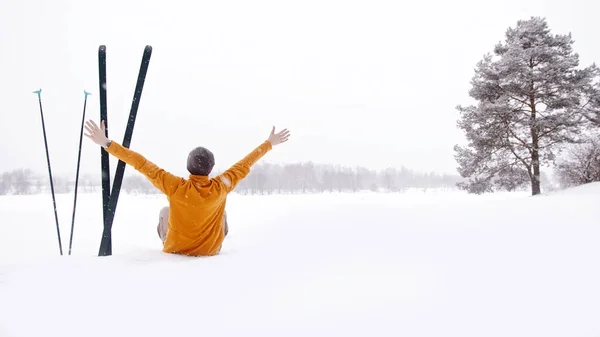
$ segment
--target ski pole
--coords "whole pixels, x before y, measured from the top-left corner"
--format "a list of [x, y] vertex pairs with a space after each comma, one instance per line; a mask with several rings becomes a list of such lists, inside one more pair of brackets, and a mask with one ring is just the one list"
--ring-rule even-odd
[[77, 199], [78, 183], [81, 157], [82, 142], [85, 119], [86, 104], [87, 102], [87, 96], [91, 94], [84, 90], [84, 103], [80, 134], [78, 154], [76, 173], [75, 185], [74, 190], [74, 197], [72, 219], [70, 236], [69, 245], [69, 250], [68, 255], [71, 255], [74, 226]]
[[47, 141], [45, 126], [42, 106], [41, 97], [41, 93], [42, 89], [32, 92], [38, 95], [38, 98], [40, 110], [42, 125], [47, 161], [49, 175], [51, 192], [53, 201], [54, 212], [56, 224], [58, 241], [59, 245], [60, 255], [63, 256], [61, 239], [58, 219], [56, 203], [52, 174], [51, 170], [50, 159]]

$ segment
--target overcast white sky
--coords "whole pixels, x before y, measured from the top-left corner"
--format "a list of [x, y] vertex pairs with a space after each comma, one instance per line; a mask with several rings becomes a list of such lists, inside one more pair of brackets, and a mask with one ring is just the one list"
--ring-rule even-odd
[[[42, 173], [47, 169], [37, 97], [31, 92], [41, 87], [53, 171], [62, 174], [75, 172], [84, 89], [93, 94], [88, 101], [87, 117], [99, 120], [99, 107], [97, 50], [100, 44], [107, 45], [109, 137], [122, 141], [144, 46], [148, 44], [154, 47], [131, 146], [166, 170], [186, 176], [185, 163], [188, 151], [199, 144], [213, 149], [219, 169], [229, 166], [266, 139], [272, 125], [293, 130], [291, 140], [267, 155], [266, 162], [290, 162], [309, 161], [364, 166], [375, 169], [401, 165], [418, 170], [455, 173], [453, 145], [463, 142], [462, 133], [456, 129], [456, 105], [469, 103], [468, 91], [475, 64], [503, 38], [507, 28], [533, 15], [546, 17], [554, 33], [572, 33], [583, 66], [600, 60], [600, 4], [590, 0], [561, 1], [509, 0], [495, 2], [467, 0], [421, 2], [325, 0], [281, 1], [171, 1], [1, 0], [0, 11], [0, 172], [25, 166]], [[84, 137], [81, 171], [100, 174], [99, 148]]]

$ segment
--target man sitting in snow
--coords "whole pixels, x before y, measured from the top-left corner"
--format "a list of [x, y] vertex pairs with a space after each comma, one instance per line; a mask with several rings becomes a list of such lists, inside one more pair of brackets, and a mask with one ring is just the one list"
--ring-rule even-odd
[[228, 230], [225, 211], [226, 197], [249, 172], [254, 164], [276, 145], [286, 142], [290, 134], [287, 129], [275, 134], [275, 126], [267, 139], [244, 158], [215, 178], [209, 178], [215, 162], [212, 152], [202, 147], [197, 147], [190, 152], [187, 161], [187, 168], [190, 174], [189, 179], [178, 177], [162, 169], [139, 154], [105, 137], [105, 124], [103, 120], [99, 128], [95, 122], [90, 120], [86, 123], [87, 137], [97, 144], [105, 148], [107, 152], [131, 166], [148, 178], [151, 183], [166, 195], [169, 201], [169, 207], [163, 208], [160, 212], [157, 231], [163, 242], [163, 252], [195, 256], [211, 256], [219, 253]]

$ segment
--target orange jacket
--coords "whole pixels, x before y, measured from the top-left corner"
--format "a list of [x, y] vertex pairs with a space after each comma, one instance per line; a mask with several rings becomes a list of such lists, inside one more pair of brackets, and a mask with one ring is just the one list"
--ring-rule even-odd
[[170, 205], [167, 236], [163, 248], [163, 252], [195, 256], [209, 256], [218, 254], [224, 239], [223, 220], [227, 196], [250, 171], [251, 166], [272, 149], [271, 143], [266, 141], [256, 148], [249, 154], [220, 175], [214, 178], [203, 176], [190, 175], [188, 179], [176, 176], [167, 172], [137, 153], [113, 141], [106, 150], [119, 159], [132, 166], [138, 171], [148, 178], [150, 182], [167, 196]]

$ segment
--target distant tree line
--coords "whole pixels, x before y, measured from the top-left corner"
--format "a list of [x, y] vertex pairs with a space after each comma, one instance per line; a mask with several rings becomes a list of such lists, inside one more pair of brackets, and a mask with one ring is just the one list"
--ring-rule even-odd
[[[325, 165], [308, 162], [292, 164], [279, 164], [261, 163], [254, 165], [250, 173], [236, 188], [234, 192], [247, 195], [349, 192], [369, 191], [378, 192], [401, 192], [411, 188], [426, 189], [441, 188], [452, 189], [465, 180], [458, 175], [417, 172], [404, 167], [381, 170], [373, 170], [362, 167], [350, 167], [338, 165]], [[600, 141], [593, 141], [589, 143], [574, 145], [566, 152], [566, 156], [559, 163], [556, 172], [556, 181], [552, 181], [545, 173], [541, 172], [541, 181], [547, 190], [570, 187], [600, 180]], [[50, 186], [47, 174], [36, 173], [29, 169], [17, 169], [0, 174], [0, 195], [14, 194], [19, 195], [50, 193]], [[122, 185], [122, 191], [129, 194], [154, 194], [161, 193], [147, 179], [135, 170], [127, 170]], [[93, 193], [101, 191], [100, 175], [82, 174], [79, 179], [78, 193]], [[74, 177], [58, 176], [54, 175], [54, 192], [58, 194], [72, 193], [74, 189]], [[218, 170], [213, 176], [222, 173]]]
[[281, 165], [269, 164], [262, 164], [254, 166], [250, 174], [236, 187], [236, 191], [242, 194], [322, 193], [327, 192], [356, 192], [368, 190], [373, 191], [380, 191], [399, 192], [411, 188], [454, 188], [456, 183], [462, 179], [457, 175], [429, 173], [420, 173], [404, 168], [389, 168], [385, 170], [376, 171], [361, 167], [348, 167], [337, 165], [319, 165], [309, 162], [303, 163]]
[[[39, 174], [29, 169], [16, 169], [0, 174], [0, 195], [14, 194], [15, 195], [23, 195], [45, 193], [51, 192], [48, 175]], [[74, 179], [61, 176], [53, 175], [53, 185], [55, 193], [60, 194], [69, 193], [74, 190]], [[80, 176], [78, 190], [80, 192], [95, 192], [100, 186], [100, 179], [95, 179], [90, 174]]]
[[[278, 194], [339, 192], [378, 191], [400, 192], [410, 188], [455, 188], [456, 183], [460, 181], [462, 177], [455, 175], [428, 173], [421, 173], [402, 167], [376, 171], [361, 167], [350, 167], [338, 165], [325, 165], [308, 162], [293, 164], [278, 164], [262, 163], [254, 165], [249, 175], [236, 186], [235, 192], [242, 194]], [[19, 195], [45, 193], [50, 193], [49, 179], [47, 175], [35, 173], [28, 169], [18, 169], [0, 174], [0, 195], [12, 194]], [[127, 193], [136, 194], [149, 194], [160, 193], [146, 178], [136, 171], [127, 170], [123, 181], [122, 190]], [[82, 174], [79, 179], [78, 193], [93, 193], [101, 190], [101, 184], [99, 175]], [[54, 189], [57, 194], [74, 192], [74, 177], [54, 176]], [[221, 172], [214, 172], [215, 176]]]

